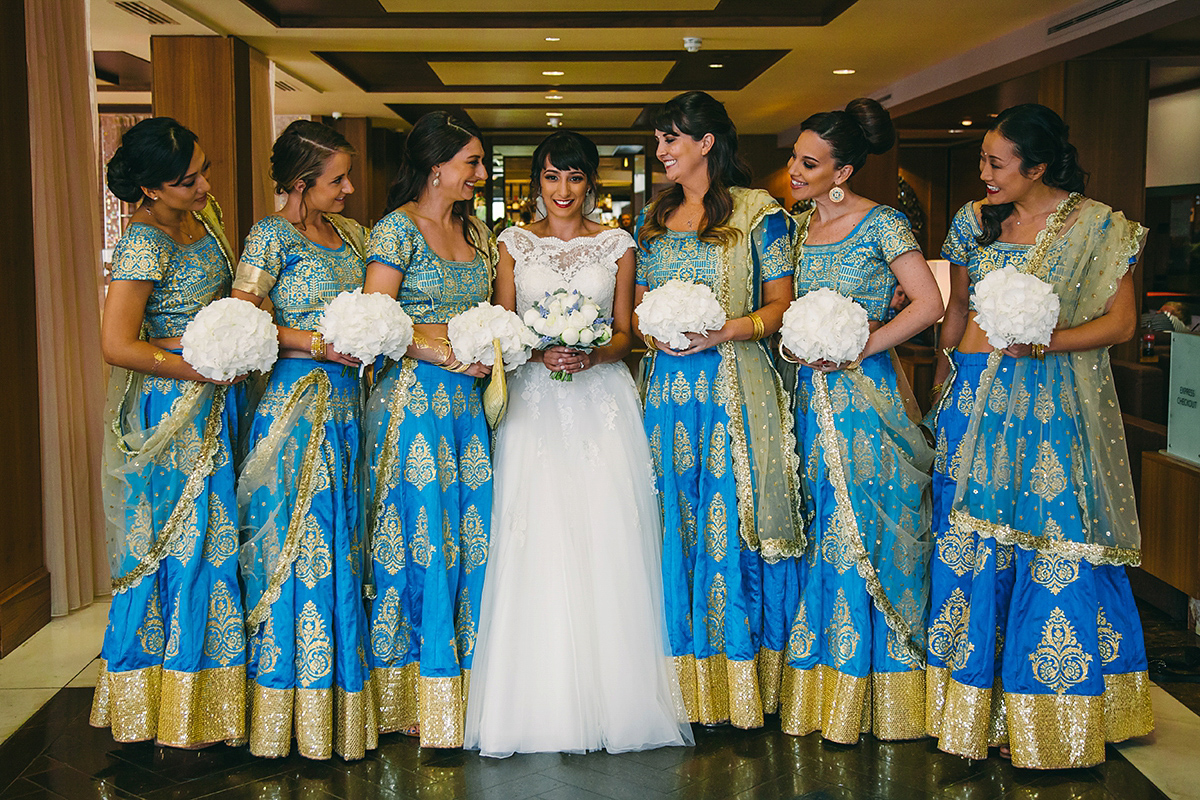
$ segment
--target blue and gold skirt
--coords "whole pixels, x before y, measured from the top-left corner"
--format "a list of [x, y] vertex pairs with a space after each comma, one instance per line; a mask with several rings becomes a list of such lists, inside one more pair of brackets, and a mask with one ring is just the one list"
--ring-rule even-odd
[[250, 631], [250, 750], [257, 756], [281, 757], [289, 754], [293, 735], [302, 756], [324, 759], [335, 753], [346, 759], [360, 759], [378, 740], [365, 650], [367, 622], [362, 596], [363, 560], [358, 478], [361, 439], [358, 370], [299, 358], [284, 358], [277, 361], [251, 424], [251, 450], [241, 475], [242, 525], [246, 535], [241, 558]]
[[366, 427], [369, 484], [365, 508], [371, 533], [376, 594], [371, 606], [368, 659], [376, 694], [380, 731], [398, 731], [419, 725], [421, 746], [462, 748], [469, 675], [476, 638], [480, 598], [488, 554], [492, 495], [492, 472], [489, 434], [482, 408], [481, 391], [474, 378], [406, 357], [401, 363], [390, 363], [371, 394]]
[[881, 352], [862, 361], [859, 376], [843, 371], [817, 375], [808, 366], [797, 369], [796, 441], [804, 461], [804, 482], [811, 519], [804, 562], [800, 570], [800, 600], [792, 617], [781, 701], [781, 729], [797, 736], [820, 730], [824, 738], [841, 743], [856, 743], [863, 731], [888, 740], [924, 737], [923, 713], [925, 680], [920, 660], [926, 597], [926, 567], [929, 545], [928, 448], [922, 434], [906, 416], [890, 356]]
[[136, 377], [107, 425], [127, 426], [132, 420], [140, 431], [167, 425], [184, 395], [205, 398], [149, 462], [131, 471], [132, 453], [106, 453], [106, 481], [119, 474], [116, 496], [110, 498], [110, 530], [115, 521], [123, 540], [114, 556], [114, 592], [101, 652], [102, 664], [90, 720], [96, 727], [111, 727], [115, 740], [126, 742], [154, 739], [161, 744], [182, 747], [245, 739], [246, 652], [243, 608], [237, 574], [238, 542], [234, 450], [244, 395], [240, 387], [219, 387], [146, 375]]
[[[1015, 766], [1047, 769], [1088, 766], [1104, 761], [1105, 744], [1148, 733], [1153, 727], [1143, 635], [1128, 579], [1122, 566], [1092, 563], [1069, 553], [1069, 545], [1082, 539], [1081, 507], [1087, 506], [1076, 418], [1065, 412], [1060, 393], [1071, 389], [1064, 359], [1030, 360], [1022, 381], [1014, 381], [1016, 359], [1003, 357], [988, 397], [977, 397], [989, 354], [953, 354], [955, 372], [937, 417], [934, 479], [936, 552], [932, 565], [928, 661], [928, 728], [942, 750], [977, 759], [986, 758], [988, 746], [1009, 745]], [[1024, 548], [949, 523], [959, 480], [972, 516], [1047, 537], [1062, 547]], [[968, 426], [977, 403], [988, 403], [978, 434], [988, 445], [989, 459], [970, 464]]]
[[684, 357], [656, 354], [647, 380], [644, 423], [649, 440], [664, 519], [663, 562], [664, 601], [670, 650], [674, 658], [689, 721], [709, 724], [728, 722], [742, 728], [761, 727], [764, 713], [777, 710], [782, 652], [786, 644], [788, 611], [795, 605], [797, 561], [791, 558], [768, 565], [755, 550], [744, 549], [738, 531], [737, 484], [732, 462], [727, 407], [716, 398], [714, 387], [722, 356], [715, 348]]

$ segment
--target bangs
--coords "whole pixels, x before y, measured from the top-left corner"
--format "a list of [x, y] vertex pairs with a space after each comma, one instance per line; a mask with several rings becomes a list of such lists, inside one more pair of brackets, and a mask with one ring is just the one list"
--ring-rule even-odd
[[564, 137], [548, 143], [539, 172], [548, 164], [561, 172], [578, 171], [586, 175], [590, 175], [594, 168], [578, 143], [570, 138]]

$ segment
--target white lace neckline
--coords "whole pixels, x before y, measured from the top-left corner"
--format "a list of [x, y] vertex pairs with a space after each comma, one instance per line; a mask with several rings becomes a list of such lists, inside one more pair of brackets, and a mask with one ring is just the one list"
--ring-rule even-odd
[[525, 228], [518, 226], [514, 226], [506, 230], [518, 231], [537, 243], [557, 244], [562, 247], [569, 247], [577, 243], [589, 243], [598, 242], [610, 234], [627, 233], [622, 228], [607, 228], [597, 233], [585, 236], [578, 236], [565, 240], [555, 236], [539, 236]]

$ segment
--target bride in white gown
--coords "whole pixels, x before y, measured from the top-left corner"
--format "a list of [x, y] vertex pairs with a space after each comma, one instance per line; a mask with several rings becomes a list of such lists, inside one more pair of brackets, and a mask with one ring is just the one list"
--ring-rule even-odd
[[[635, 242], [625, 231], [605, 227], [584, 218], [595, 184], [599, 158], [595, 145], [581, 135], [564, 130], [548, 137], [534, 154], [533, 192], [545, 202], [547, 217], [526, 228], [511, 227], [502, 233], [494, 301], [522, 314], [547, 293], [562, 288], [578, 290], [614, 318], [612, 342], [589, 353], [558, 347], [539, 352], [509, 377], [509, 410], [496, 435], [491, 553], [483, 591], [466, 718], [465, 747], [498, 758], [517, 752], [621, 752], [693, 743], [674, 669], [667, 654], [662, 605], [660, 516], [638, 397], [628, 369], [621, 359], [631, 350]], [[572, 373], [570, 383], [550, 379], [554, 369]]]

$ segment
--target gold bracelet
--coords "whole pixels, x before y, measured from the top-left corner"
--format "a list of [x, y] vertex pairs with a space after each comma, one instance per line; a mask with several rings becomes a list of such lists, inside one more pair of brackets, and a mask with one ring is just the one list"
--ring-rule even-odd
[[1032, 352], [1031, 353], [1032, 357], [1040, 361], [1044, 360], [1045, 356], [1046, 346], [1041, 344], [1032, 344], [1031, 347]]
[[753, 333], [750, 341], [758, 341], [765, 337], [765, 326], [761, 317], [755, 312], [750, 312], [748, 316], [752, 323], [753, 327]]
[[310, 348], [310, 353], [313, 359], [320, 362], [327, 361], [326, 352], [326, 344], [322, 334], [318, 331], [311, 331]]
[[648, 350], [656, 350], [658, 349], [656, 341], [652, 335], [648, 334], [644, 334], [643, 337], [644, 341], [647, 346]]
[[931, 395], [937, 395], [941, 393], [945, 388], [945, 382], [941, 382], [936, 384], [932, 386], [931, 391]]
[[166, 356], [161, 349], [156, 349], [153, 356], [154, 363], [151, 369], [151, 374], [156, 374], [166, 360]]

